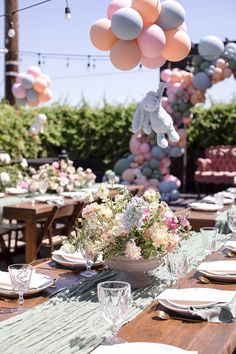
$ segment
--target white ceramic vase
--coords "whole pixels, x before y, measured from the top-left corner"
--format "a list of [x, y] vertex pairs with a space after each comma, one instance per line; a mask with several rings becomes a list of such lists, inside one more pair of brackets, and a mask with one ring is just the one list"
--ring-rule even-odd
[[145, 272], [154, 270], [159, 266], [160, 262], [158, 259], [142, 260], [132, 260], [125, 256], [118, 256], [112, 259], [108, 259], [104, 262], [108, 265], [108, 267], [119, 271], [119, 274], [116, 280], [123, 281], [130, 283], [130, 284], [133, 289], [142, 288], [146, 287], [150, 285], [152, 281]]

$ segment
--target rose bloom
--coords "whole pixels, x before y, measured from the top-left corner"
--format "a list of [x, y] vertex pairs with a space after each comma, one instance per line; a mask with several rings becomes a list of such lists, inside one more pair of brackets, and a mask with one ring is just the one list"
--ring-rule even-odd
[[157, 223], [154, 223], [145, 233], [145, 237], [151, 239], [155, 248], [157, 248], [163, 246], [164, 246], [164, 248], [168, 241], [168, 230], [166, 226], [164, 224], [163, 226]]
[[95, 202], [95, 203], [87, 205], [84, 209], [83, 207], [82, 213], [82, 217], [86, 219], [91, 217], [96, 214], [97, 210], [99, 206], [98, 203]]
[[127, 242], [125, 251], [125, 255], [132, 260], [138, 260], [142, 258], [141, 253], [141, 248], [137, 246], [134, 240], [129, 240], [131, 241]]
[[178, 235], [174, 233], [169, 233], [167, 239], [167, 243], [165, 247], [165, 249], [167, 252], [171, 252], [176, 249], [180, 241], [180, 239], [179, 235]]
[[182, 218], [180, 218], [180, 225], [188, 229], [190, 228], [190, 224], [188, 220], [184, 217]]
[[56, 161], [55, 161], [52, 163], [52, 167], [55, 169], [59, 169], [60, 166], [58, 162]]

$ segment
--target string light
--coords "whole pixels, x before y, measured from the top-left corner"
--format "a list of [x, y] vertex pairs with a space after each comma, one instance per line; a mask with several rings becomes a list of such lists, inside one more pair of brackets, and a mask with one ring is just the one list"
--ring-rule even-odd
[[71, 13], [70, 7], [69, 6], [68, 1], [66, 1], [65, 14], [65, 20], [66, 22], [70, 22], [72, 18]]
[[8, 37], [13, 38], [15, 37], [15, 32], [13, 20], [12, 22], [11, 20], [9, 24]]

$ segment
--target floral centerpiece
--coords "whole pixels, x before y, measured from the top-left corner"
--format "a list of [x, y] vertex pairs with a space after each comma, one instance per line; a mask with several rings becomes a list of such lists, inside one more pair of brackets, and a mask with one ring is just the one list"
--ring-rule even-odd
[[101, 203], [94, 202], [88, 205], [83, 209], [82, 214], [83, 219], [81, 226], [73, 237], [67, 239], [63, 247], [74, 251], [82, 246], [86, 248], [87, 252], [95, 259], [101, 254], [105, 260], [113, 260], [122, 257], [121, 262], [130, 261], [146, 261], [156, 259], [161, 260], [166, 253], [173, 251], [180, 246], [180, 241], [188, 237], [190, 226], [185, 217], [181, 218], [176, 217], [165, 202], [161, 201], [159, 193], [152, 191], [147, 191], [141, 196], [132, 196], [125, 187], [120, 190], [113, 200], [109, 197], [109, 192], [104, 186], [99, 190], [99, 195], [102, 200]]
[[0, 153], [0, 192], [4, 192], [7, 188], [11, 187], [15, 187], [20, 179], [27, 175], [27, 169], [28, 165], [26, 160], [22, 159], [19, 163], [13, 162], [11, 162], [11, 159], [9, 154], [5, 153]]
[[40, 183], [47, 180], [47, 192], [57, 193], [61, 193], [65, 191], [69, 191], [70, 192], [82, 187], [89, 185], [90, 183], [94, 183], [96, 176], [90, 168], [85, 170], [80, 166], [77, 170], [73, 165], [73, 161], [68, 161], [62, 160], [59, 162], [56, 161], [51, 164], [45, 164], [39, 167], [37, 171], [31, 167], [30, 171], [30, 175], [26, 178], [22, 179], [18, 184], [21, 187], [30, 191], [31, 192], [37, 192], [40, 187]]

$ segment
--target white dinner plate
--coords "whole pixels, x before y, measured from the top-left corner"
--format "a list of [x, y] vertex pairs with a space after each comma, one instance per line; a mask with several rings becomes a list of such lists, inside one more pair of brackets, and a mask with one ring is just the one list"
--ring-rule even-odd
[[178, 354], [179, 353], [186, 353], [188, 352], [180, 348], [164, 344], [157, 343], [139, 342], [134, 342], [132, 343], [125, 343], [107, 346], [102, 345], [96, 348], [92, 353], [93, 354], [133, 354], [133, 353], [137, 354], [141, 354], [145, 353], [150, 354], [159, 354], [170, 353], [170, 352]]
[[[37, 288], [30, 288], [28, 292], [24, 293], [24, 296], [28, 296], [36, 294], [46, 289], [52, 285], [54, 284], [54, 280], [52, 277], [48, 276], [45, 275], [45, 278], [48, 278], [48, 281], [47, 281], [41, 286]], [[13, 291], [14, 290], [9, 290], [9, 288], [5, 289], [7, 288], [0, 287], [0, 295], [5, 296], [14, 297], [18, 297], [18, 294]]]
[[49, 195], [45, 196], [38, 196], [34, 198], [35, 200], [35, 201], [44, 203], [52, 201], [58, 201], [56, 200], [62, 201], [65, 199], [61, 196]]
[[[207, 196], [202, 199], [205, 201], [205, 202], [215, 204], [215, 197], [213, 196]], [[225, 196], [224, 200], [224, 204], [227, 205], [228, 205], [233, 203], [233, 199], [229, 198], [226, 198]]]
[[[159, 303], [166, 308], [170, 310], [180, 314], [183, 315], [191, 315], [190, 311], [190, 306], [186, 308], [183, 308], [175, 305], [169, 301], [167, 300], [162, 299], [158, 299]], [[195, 301], [195, 306], [196, 304], [199, 308], [200, 307], [198, 302], [198, 306], [196, 302]], [[206, 302], [203, 303], [205, 303], [204, 307], [208, 307], [206, 305]], [[212, 302], [209, 302], [209, 304], [212, 304]]]
[[213, 272], [201, 270], [200, 273], [207, 276], [209, 278], [216, 280], [223, 281], [236, 282], [236, 274], [224, 274], [221, 272]]
[[85, 260], [81, 261], [81, 263], [76, 262], [72, 262], [68, 260], [67, 260], [63, 257], [61, 255], [53, 254], [52, 257], [53, 260], [57, 263], [66, 267], [73, 269], [78, 269], [85, 266], [86, 263]]
[[216, 205], [214, 204], [207, 203], [193, 202], [195, 203], [191, 203], [190, 202], [189, 207], [194, 210], [205, 211], [217, 211], [221, 209]]
[[13, 195], [19, 195], [28, 193], [28, 190], [20, 188], [14, 187], [10, 187], [5, 189], [6, 193]]

